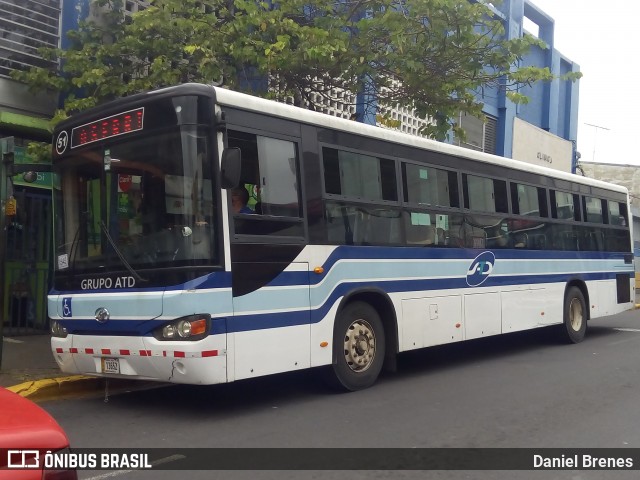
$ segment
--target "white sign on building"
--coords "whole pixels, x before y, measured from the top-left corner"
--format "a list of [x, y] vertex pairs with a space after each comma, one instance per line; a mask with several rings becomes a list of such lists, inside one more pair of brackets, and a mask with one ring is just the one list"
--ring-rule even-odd
[[518, 160], [537, 165], [552, 168], [566, 172], [571, 172], [573, 153], [573, 144], [569, 141], [550, 133], [516, 117], [514, 118], [513, 135], [512, 158]]

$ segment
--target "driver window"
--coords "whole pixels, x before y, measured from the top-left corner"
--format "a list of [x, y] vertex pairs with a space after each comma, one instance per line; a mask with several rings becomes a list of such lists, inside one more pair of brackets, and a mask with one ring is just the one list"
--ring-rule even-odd
[[229, 131], [229, 147], [240, 147], [242, 154], [242, 164], [241, 184], [249, 193], [247, 204], [252, 213], [270, 216], [301, 217], [298, 187], [298, 163], [295, 143], [285, 140], [278, 139], [237, 131]]
[[301, 219], [302, 215], [300, 197], [297, 144], [291, 141], [234, 130], [228, 130], [228, 146], [240, 148], [242, 157], [242, 169], [239, 189], [229, 191], [229, 210], [234, 220], [234, 230], [236, 235], [269, 235], [277, 237], [304, 237]]

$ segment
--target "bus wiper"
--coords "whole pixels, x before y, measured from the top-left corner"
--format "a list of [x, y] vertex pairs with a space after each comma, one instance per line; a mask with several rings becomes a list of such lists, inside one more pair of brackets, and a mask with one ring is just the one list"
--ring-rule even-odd
[[77, 254], [79, 236], [80, 232], [80, 227], [78, 226], [74, 235], [69, 251], [69, 268], [67, 272], [70, 275], [74, 270], [76, 254]]
[[123, 264], [136, 280], [143, 282], [147, 282], [148, 280], [141, 277], [132, 267], [128, 262], [110, 235], [106, 226], [103, 220], [101, 220], [100, 225], [107, 239], [117, 255]]

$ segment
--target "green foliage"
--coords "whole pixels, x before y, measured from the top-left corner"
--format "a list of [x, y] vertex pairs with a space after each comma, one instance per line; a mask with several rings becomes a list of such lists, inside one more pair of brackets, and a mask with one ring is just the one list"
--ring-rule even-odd
[[[306, 0], [281, 0], [274, 9], [271, 2], [251, 0], [151, 0], [148, 8], [129, 17], [124, 16], [123, 0], [95, 0], [93, 8], [110, 7], [109, 11], [84, 22], [77, 31], [68, 34], [73, 46], [66, 51], [51, 49], [40, 51], [44, 56], [61, 61], [59, 71], [35, 68], [27, 72], [14, 72], [14, 78], [29, 84], [32, 89], [60, 91], [67, 96], [63, 109], [55, 115], [54, 123], [72, 113], [114, 98], [185, 82], [218, 83], [237, 90], [251, 90], [252, 80], [269, 78], [269, 88], [252, 93], [279, 99], [292, 98], [297, 105], [315, 109], [317, 96], [336, 101], [336, 89], [354, 93], [362, 90], [366, 79], [377, 89], [379, 103], [413, 109], [419, 116], [432, 119], [422, 133], [442, 140], [452, 128], [459, 131], [452, 121], [460, 111], [481, 116], [482, 106], [473, 93], [493, 89], [505, 89], [512, 101], [526, 102], [520, 87], [554, 79], [548, 69], [519, 65], [530, 48], [547, 48], [541, 41], [528, 35], [506, 40], [503, 24], [484, 3], [465, 0], [319, 0], [311, 3]], [[572, 72], [562, 79], [574, 82], [581, 75]]]

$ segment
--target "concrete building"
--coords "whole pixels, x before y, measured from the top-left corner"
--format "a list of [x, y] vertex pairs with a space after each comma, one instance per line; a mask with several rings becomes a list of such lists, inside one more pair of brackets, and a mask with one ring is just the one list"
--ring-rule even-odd
[[[66, 32], [76, 30], [80, 21], [94, 14], [91, 0], [0, 0], [0, 146], [2, 153], [13, 151], [16, 162], [27, 162], [26, 145], [31, 141], [50, 141], [48, 121], [60, 101], [56, 93], [34, 95], [23, 85], [9, 78], [12, 70], [50, 63], [36, 52], [39, 46], [67, 47]], [[515, 105], [506, 98], [506, 92], [496, 89], [487, 89], [477, 95], [484, 104], [485, 119], [461, 116], [458, 120], [467, 133], [466, 141], [452, 140], [466, 147], [569, 170], [573, 168], [577, 130], [578, 84], [557, 80], [551, 83], [535, 85], [522, 91], [532, 99], [528, 105]], [[3, 309], [0, 313], [6, 327], [22, 333], [47, 329], [46, 302], [51, 266], [51, 179], [45, 175], [38, 184], [25, 184], [14, 178], [12, 195], [17, 202], [16, 214], [7, 218], [7, 259], [5, 276], [0, 282]], [[509, 38], [525, 35], [525, 22], [532, 26], [533, 33], [546, 42], [548, 48], [535, 50], [525, 59], [524, 64], [547, 67], [557, 75], [578, 70], [578, 66], [554, 50], [554, 20], [538, 9], [528, 0], [505, 0], [494, 12], [504, 23]], [[415, 134], [424, 120], [417, 118], [409, 112], [386, 106], [401, 123], [399, 130]], [[125, 0], [126, 14], [132, 14], [148, 5], [146, 0]], [[337, 103], [326, 106], [326, 113], [351, 117], [355, 111], [346, 110]], [[365, 120], [369, 123], [376, 123], [374, 114]]]
[[[26, 145], [31, 141], [50, 141], [49, 120], [57, 106], [57, 93], [34, 94], [23, 85], [8, 77], [13, 70], [24, 70], [34, 66], [48, 66], [52, 63], [39, 55], [38, 48], [44, 46], [56, 47], [60, 45], [62, 0], [1, 0], [0, 5], [0, 155], [12, 153], [16, 162], [26, 162]], [[46, 329], [46, 294], [49, 288], [49, 279], [51, 251], [51, 182], [50, 176], [37, 184], [28, 187], [17, 180], [1, 188], [3, 199], [2, 212], [6, 234], [6, 250], [3, 254], [4, 260], [4, 277], [0, 279], [1, 310], [0, 314], [6, 328], [28, 332]], [[12, 202], [3, 202], [10, 197]]]
[[[537, 83], [530, 87], [525, 87], [520, 91], [531, 100], [527, 105], [516, 105], [508, 99], [504, 90], [488, 89], [477, 96], [484, 103], [485, 122], [482, 126], [476, 118], [461, 118], [461, 125], [467, 130], [468, 142], [477, 148], [492, 153], [566, 171], [575, 171], [575, 147], [577, 139], [579, 82], [558, 79], [548, 83]], [[579, 66], [558, 52], [554, 46], [554, 20], [528, 0], [508, 0], [497, 6], [496, 14], [503, 20], [508, 37], [515, 38], [528, 34], [536, 36], [546, 44], [547, 48], [533, 48], [524, 61], [525, 65], [547, 67], [556, 76], [579, 71]]]

